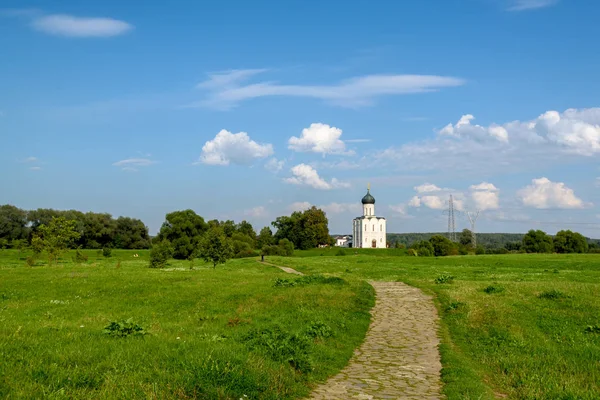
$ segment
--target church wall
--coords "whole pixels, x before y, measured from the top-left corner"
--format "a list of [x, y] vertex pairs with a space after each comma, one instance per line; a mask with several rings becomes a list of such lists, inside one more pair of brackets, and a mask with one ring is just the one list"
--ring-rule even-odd
[[354, 240], [353, 243], [354, 247], [367, 248], [372, 248], [372, 239], [377, 241], [376, 248], [386, 248], [386, 235], [387, 229], [386, 224], [386, 220], [381, 218], [365, 218], [361, 219], [355, 219], [353, 222], [353, 236]]

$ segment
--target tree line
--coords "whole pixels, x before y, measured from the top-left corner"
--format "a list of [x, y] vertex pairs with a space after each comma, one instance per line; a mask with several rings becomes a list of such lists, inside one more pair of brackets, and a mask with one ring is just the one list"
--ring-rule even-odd
[[[503, 247], [492, 247], [479, 244], [473, 248], [473, 233], [465, 228], [459, 235], [457, 243], [452, 241], [442, 234], [433, 234], [426, 240], [419, 240], [412, 243], [408, 249], [408, 254], [415, 256], [434, 256], [465, 255], [473, 252], [477, 254], [506, 254], [510, 252], [531, 253], [600, 253], [600, 245], [577, 232], [569, 230], [560, 230], [554, 237], [540, 230], [532, 230], [520, 236], [522, 240], [506, 242]], [[405, 247], [402, 243], [396, 242], [395, 247]], [[476, 242], [480, 242], [479, 233]]]
[[42, 226], [48, 226], [53, 218], [63, 218], [67, 221], [73, 221], [73, 229], [79, 235], [72, 241], [71, 246], [88, 249], [116, 248], [123, 249], [146, 249], [150, 247], [151, 243], [147, 227], [141, 220], [122, 216], [115, 219], [108, 213], [83, 212], [75, 210], [57, 210], [51, 209], [23, 210], [12, 205], [0, 205], [0, 247], [19, 247], [25, 244], [31, 245], [34, 237], [40, 236], [40, 230]]

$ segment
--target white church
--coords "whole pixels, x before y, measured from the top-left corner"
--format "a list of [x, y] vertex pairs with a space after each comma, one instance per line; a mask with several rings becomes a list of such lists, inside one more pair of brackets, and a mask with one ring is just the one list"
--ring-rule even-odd
[[387, 248], [386, 237], [386, 218], [375, 216], [375, 199], [370, 193], [370, 184], [366, 194], [362, 199], [363, 209], [363, 215], [353, 220], [353, 234], [351, 246], [357, 248]]

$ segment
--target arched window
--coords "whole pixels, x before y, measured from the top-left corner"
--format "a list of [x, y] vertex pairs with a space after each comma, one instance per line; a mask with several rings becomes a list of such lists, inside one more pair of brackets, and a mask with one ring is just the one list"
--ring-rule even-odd
[[382, 223], [380, 226], [380, 231], [382, 231]]
[[382, 242], [382, 238], [380, 238], [380, 242]]
[[365, 233], [367, 230], [367, 225], [365, 225]]
[[374, 232], [375, 230], [375, 225], [372, 226], [373, 230]]

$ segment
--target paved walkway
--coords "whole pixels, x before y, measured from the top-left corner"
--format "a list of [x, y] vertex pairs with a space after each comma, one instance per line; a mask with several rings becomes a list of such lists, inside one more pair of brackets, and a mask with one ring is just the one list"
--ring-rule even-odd
[[[437, 400], [442, 398], [440, 377], [441, 365], [438, 348], [439, 340], [437, 333], [437, 311], [430, 296], [426, 295], [418, 289], [399, 282], [370, 282], [376, 292], [376, 304], [372, 311], [372, 321], [363, 343], [355, 352], [348, 364], [341, 372], [314, 390], [310, 398], [314, 400], [379, 399], [399, 399], [416, 400], [426, 399]], [[268, 263], [264, 263], [281, 269], [289, 273], [303, 274], [293, 269]]]
[[292, 274], [300, 275], [304, 275], [303, 273], [288, 267], [280, 266], [267, 262], [262, 261], [258, 261], [262, 264], [272, 266], [280, 269], [285, 272]]

